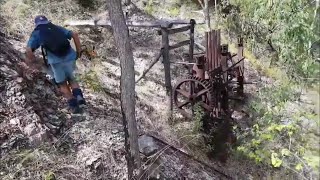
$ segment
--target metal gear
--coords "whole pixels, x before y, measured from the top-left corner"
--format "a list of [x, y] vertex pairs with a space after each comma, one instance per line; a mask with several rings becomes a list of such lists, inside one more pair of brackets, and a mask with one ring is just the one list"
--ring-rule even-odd
[[[182, 80], [177, 83], [173, 89], [173, 97], [174, 103], [178, 111], [185, 117], [190, 119], [192, 118], [193, 106], [197, 104], [198, 104], [208, 112], [212, 111], [213, 107], [214, 93], [212, 86], [212, 85], [209, 80], [203, 80], [197, 77], [193, 76], [188, 76], [187, 78]], [[179, 97], [181, 94], [183, 100], [181, 102]], [[186, 86], [185, 90], [182, 86]]]

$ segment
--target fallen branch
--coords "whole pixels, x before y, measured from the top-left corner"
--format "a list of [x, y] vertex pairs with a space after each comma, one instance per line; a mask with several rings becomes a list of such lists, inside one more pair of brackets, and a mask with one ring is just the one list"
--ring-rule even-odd
[[149, 71], [159, 60], [162, 55], [163, 49], [161, 49], [159, 54], [158, 55], [151, 63], [147, 69], [145, 69], [141, 75], [141, 77], [140, 75], [136, 81], [137, 84], [141, 79], [145, 77], [145, 76]]

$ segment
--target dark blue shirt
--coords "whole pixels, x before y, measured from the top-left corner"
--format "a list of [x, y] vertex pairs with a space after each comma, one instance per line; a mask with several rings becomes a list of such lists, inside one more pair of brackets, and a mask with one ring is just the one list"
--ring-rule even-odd
[[[69, 52], [63, 57], [59, 57], [55, 55], [48, 51], [47, 50], [48, 62], [50, 64], [54, 64], [64, 62], [72, 61], [76, 60], [76, 55], [77, 57], [76, 51], [72, 48], [70, 48]], [[41, 44], [40, 43], [39, 31], [37, 30], [35, 31], [33, 31], [28, 41], [27, 46], [34, 50], [39, 48]], [[68, 30], [67, 29], [60, 26], [58, 26], [64, 33], [69, 40], [71, 40], [72, 36], [72, 31]]]

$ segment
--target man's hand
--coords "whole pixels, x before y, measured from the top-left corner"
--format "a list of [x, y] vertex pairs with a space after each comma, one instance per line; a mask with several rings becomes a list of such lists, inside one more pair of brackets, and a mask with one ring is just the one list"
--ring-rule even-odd
[[76, 49], [77, 55], [77, 59], [80, 58], [81, 54], [81, 45], [79, 37], [77, 33], [76, 32], [72, 32], [72, 37], [74, 41]]
[[77, 55], [76, 59], [80, 58], [81, 56], [81, 51], [77, 51], [77, 53], [76, 51]]
[[24, 66], [24, 70], [28, 72], [29, 73], [34, 74], [38, 74], [40, 72], [41, 66], [41, 65], [36, 62], [36, 58], [31, 48], [27, 47], [26, 52], [26, 57], [25, 62], [26, 62]]

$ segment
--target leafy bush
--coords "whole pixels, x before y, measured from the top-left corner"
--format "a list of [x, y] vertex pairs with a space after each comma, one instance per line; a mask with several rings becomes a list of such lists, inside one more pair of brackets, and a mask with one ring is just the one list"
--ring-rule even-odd
[[[317, 15], [317, 10], [319, 13], [319, 8], [314, 5], [315, 1], [292, 0], [278, 1], [273, 1], [263, 0], [259, 1], [243, 0], [231, 0], [230, 3], [235, 7], [229, 13], [224, 20], [224, 24], [233, 35], [241, 35], [247, 40], [247, 44], [255, 54], [262, 56], [269, 56], [273, 64], [277, 65], [285, 69], [288, 73], [290, 75], [297, 80], [307, 79], [311, 82], [317, 82], [320, 74], [320, 64], [315, 59], [319, 57], [312, 56], [311, 46], [320, 42], [319, 30], [319, 21]], [[265, 51], [267, 47], [268, 51]]]
[[315, 171], [319, 167], [306, 158], [306, 153], [311, 147], [313, 142], [318, 140], [309, 137], [307, 129], [303, 124], [307, 121], [314, 121], [316, 116], [304, 109], [297, 108], [293, 102], [297, 101], [299, 97], [299, 93], [295, 91], [295, 85], [288, 83], [285, 84], [276, 84], [270, 87], [266, 87], [259, 91], [258, 96], [255, 100], [251, 102], [250, 107], [254, 113], [254, 123], [250, 129], [242, 130], [238, 130], [238, 137], [241, 142], [236, 151], [254, 160], [258, 163], [266, 164], [276, 168], [281, 167], [285, 167], [296, 172], [304, 172], [305, 174], [313, 172], [310, 167], [312, 165]]

